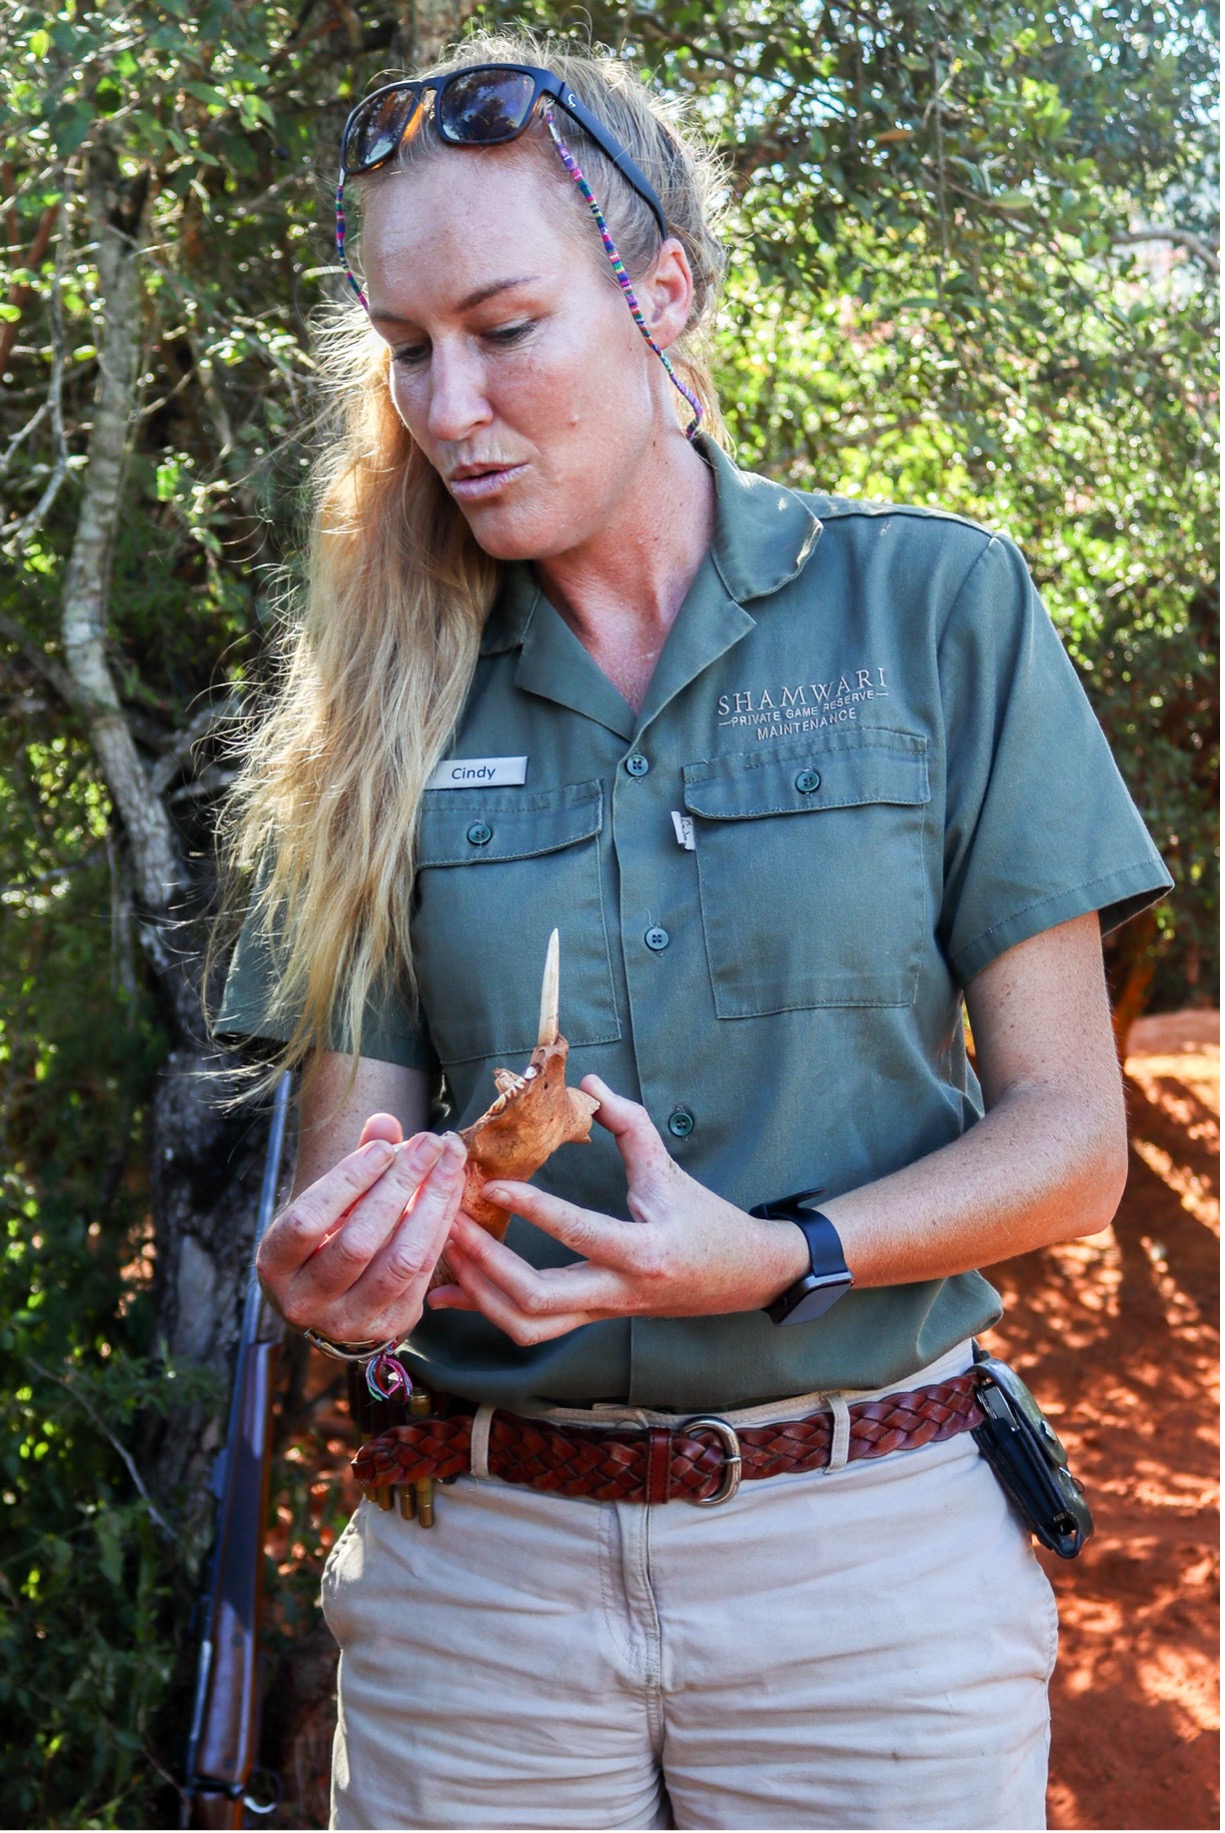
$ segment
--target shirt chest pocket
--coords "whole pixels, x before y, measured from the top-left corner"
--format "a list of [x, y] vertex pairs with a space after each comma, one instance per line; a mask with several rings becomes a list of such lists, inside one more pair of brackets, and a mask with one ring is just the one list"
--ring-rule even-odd
[[789, 1010], [833, 1006], [907, 1006], [914, 1002], [927, 929], [927, 898], [924, 847], [929, 790], [926, 739], [920, 734], [861, 727], [760, 752], [736, 754], [684, 767], [684, 803], [694, 822], [702, 919], [716, 1014], [722, 1019], [757, 1016]]
[[604, 793], [598, 780], [539, 791], [503, 789], [426, 792], [419, 829], [417, 895], [412, 938], [421, 996], [433, 1043], [443, 1063], [495, 1056], [513, 1058], [530, 1053], [537, 1040], [541, 981], [549, 933], [560, 929], [561, 1031], [575, 1047], [614, 1040], [619, 1036], [603, 904], [600, 853]]

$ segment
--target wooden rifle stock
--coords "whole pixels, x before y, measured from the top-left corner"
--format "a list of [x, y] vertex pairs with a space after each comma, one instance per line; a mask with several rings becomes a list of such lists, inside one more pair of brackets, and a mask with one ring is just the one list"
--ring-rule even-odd
[[[217, 1473], [218, 1519], [188, 1749], [183, 1826], [199, 1828], [242, 1828], [246, 1809], [261, 1811], [247, 1796], [258, 1753], [259, 1697], [259, 1631], [273, 1405], [282, 1326], [265, 1304], [252, 1266], [244, 1307], [225, 1450]], [[286, 1072], [278, 1083], [274, 1100], [256, 1234], [256, 1249], [273, 1216], [286, 1122], [290, 1078]]]

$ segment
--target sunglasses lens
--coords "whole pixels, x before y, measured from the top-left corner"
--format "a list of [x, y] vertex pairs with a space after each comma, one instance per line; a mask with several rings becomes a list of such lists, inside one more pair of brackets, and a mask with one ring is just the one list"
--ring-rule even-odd
[[535, 79], [523, 73], [502, 69], [486, 68], [462, 73], [445, 85], [436, 103], [436, 122], [442, 138], [453, 144], [475, 145], [494, 144], [512, 139], [522, 131], [528, 120], [535, 92]]
[[396, 149], [407, 123], [420, 106], [419, 98], [411, 92], [403, 91], [383, 96], [375, 96], [354, 111], [345, 138], [342, 155], [346, 171], [354, 175], [371, 169], [386, 160]]

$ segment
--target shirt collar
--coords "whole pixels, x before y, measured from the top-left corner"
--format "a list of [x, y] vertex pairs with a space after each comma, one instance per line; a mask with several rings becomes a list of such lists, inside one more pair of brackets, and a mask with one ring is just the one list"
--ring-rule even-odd
[[[715, 475], [716, 507], [711, 556], [730, 598], [740, 604], [775, 593], [803, 569], [821, 533], [822, 523], [800, 495], [766, 478], [743, 471], [706, 434], [698, 433], [694, 446]], [[482, 635], [481, 654], [511, 651], [522, 644], [541, 590], [529, 563], [514, 561], [505, 567], [502, 585]]]

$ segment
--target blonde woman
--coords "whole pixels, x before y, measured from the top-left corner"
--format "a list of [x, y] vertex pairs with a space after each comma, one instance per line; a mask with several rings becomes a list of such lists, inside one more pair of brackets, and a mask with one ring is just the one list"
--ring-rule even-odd
[[[328, 1560], [323, 1605], [342, 1652], [333, 1816], [341, 1827], [1039, 1827], [1056, 1631], [1052, 1592], [970, 1429], [981, 1420], [971, 1338], [1000, 1315], [978, 1265], [1104, 1227], [1123, 1186], [1126, 1138], [1099, 939], [1168, 884], [1015, 547], [958, 517], [799, 494], [731, 463], [703, 353], [722, 267], [708, 157], [616, 61], [555, 55], [529, 40], [476, 40], [442, 68], [368, 97], [346, 127], [338, 208], [361, 194], [363, 283], [325, 353], [343, 414], [343, 436], [320, 462], [309, 593], [278, 701], [253, 743], [237, 801], [239, 860], [259, 871], [218, 1029], [281, 1041], [283, 1062], [308, 1062], [295, 1192], [259, 1254], [264, 1287], [290, 1323], [357, 1357], [394, 1342], [433, 1411], [382, 1434], [361, 1467], [403, 1484], [449, 1476], [430, 1531], [364, 1501]], [[494, 1066], [520, 1067], [535, 1040], [540, 965], [557, 926], [572, 1077], [600, 1102], [594, 1136], [498, 1194], [517, 1219], [501, 1244], [461, 1212], [464, 1126], [488, 1105]], [[963, 1048], [963, 1001], [977, 1042], [977, 1078]], [[426, 1294], [444, 1245], [450, 1280]]]

